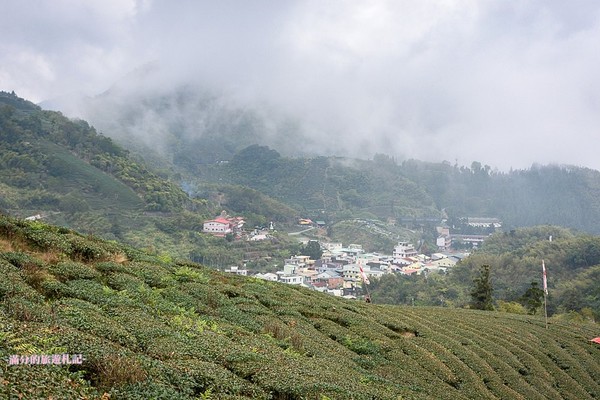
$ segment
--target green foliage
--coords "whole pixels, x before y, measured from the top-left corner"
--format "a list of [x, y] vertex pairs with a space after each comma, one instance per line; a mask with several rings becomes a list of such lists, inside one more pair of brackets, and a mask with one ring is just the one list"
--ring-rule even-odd
[[312, 260], [316, 260], [320, 259], [323, 252], [318, 241], [311, 240], [302, 248], [301, 253], [303, 255], [309, 256]]
[[471, 307], [480, 310], [487, 310], [489, 311], [494, 310], [492, 293], [493, 289], [490, 273], [490, 265], [482, 265], [479, 272], [479, 275], [473, 279], [474, 286], [471, 292]]
[[[12, 214], [24, 217], [40, 214], [49, 222], [73, 227], [82, 231], [102, 235], [106, 238], [124, 240], [143, 248], [148, 240], [159, 246], [160, 251], [176, 249], [184, 255], [192, 244], [177, 237], [179, 232], [198, 231], [198, 221], [208, 209], [206, 201], [190, 199], [177, 183], [165, 179], [130, 157], [128, 152], [108, 138], [98, 133], [84, 121], [72, 121], [56, 112], [46, 111], [12, 94], [1, 92], [0, 97], [0, 108], [5, 111], [0, 114], [0, 189], [3, 195], [0, 201], [0, 209]], [[153, 220], [160, 221], [162, 227], [171, 225], [168, 241], [157, 235]], [[178, 215], [164, 214], [174, 212]]]
[[452, 216], [493, 216], [501, 218], [505, 226], [510, 228], [548, 224], [559, 225], [595, 233], [600, 232], [594, 221], [598, 218], [600, 211], [597, 201], [600, 193], [598, 182], [600, 172], [585, 168], [552, 165], [546, 166], [534, 166], [527, 170], [517, 170], [506, 173], [501, 173], [474, 161], [470, 168], [453, 166], [448, 163], [431, 163], [409, 160], [402, 163], [402, 173], [408, 178], [424, 186], [440, 208], [444, 208]]
[[497, 309], [499, 312], [503, 312], [517, 314], [527, 314], [528, 310], [521, 304], [517, 302], [507, 302], [500, 300], [497, 303]]
[[[524, 304], [529, 300], [520, 298], [532, 287], [530, 282], [535, 282], [536, 289], [532, 294], [537, 293], [537, 302], [533, 301], [531, 311], [537, 305], [539, 310], [540, 293], [542, 281], [542, 272], [541, 263], [544, 258], [547, 269], [549, 293], [548, 310], [549, 314], [578, 311], [586, 307], [591, 308], [596, 316], [600, 315], [600, 295], [594, 282], [599, 278], [598, 271], [600, 266], [586, 266], [577, 260], [594, 260], [596, 246], [600, 238], [581, 234], [575, 234], [562, 228], [544, 226], [516, 230], [511, 232], [495, 234], [485, 243], [483, 247], [464, 260], [452, 270], [449, 279], [459, 285], [482, 264], [490, 264], [494, 286], [494, 292], [496, 299], [507, 301], [519, 301]], [[552, 242], [548, 239], [552, 235]]]
[[173, 273], [178, 281], [183, 282], [197, 282], [206, 283], [209, 279], [203, 275], [201, 271], [186, 266], [182, 266], [175, 269]]
[[[289, 158], [283, 157], [275, 151], [264, 146], [252, 145], [236, 153], [229, 163], [213, 165], [200, 171], [202, 181], [225, 182], [248, 187], [265, 194], [298, 210], [310, 210], [320, 217], [343, 219], [339, 217], [346, 211], [351, 218], [354, 212], [372, 215], [382, 218], [395, 217], [406, 213], [411, 216], [431, 215], [440, 216], [430, 197], [417, 185], [401, 175], [397, 164], [388, 169], [371, 162], [334, 158], [316, 157], [311, 159]], [[247, 192], [248, 196], [243, 196], [227, 201], [246, 203], [243, 207], [235, 204], [234, 208], [265, 214], [271, 220], [278, 221], [280, 217], [273, 206], [267, 215], [257, 207], [257, 202], [249, 200], [258, 197], [255, 193]], [[289, 220], [290, 214], [281, 216]], [[276, 206], [272, 202], [264, 202]], [[237, 188], [238, 192], [245, 189]]]
[[93, 268], [87, 265], [77, 262], [69, 261], [65, 261], [48, 267], [48, 271], [58, 278], [59, 280], [64, 281], [74, 279], [92, 279], [98, 277], [100, 274]]
[[354, 338], [350, 336], [346, 335], [339, 341], [350, 350], [360, 355], [376, 355], [381, 351], [378, 346], [371, 341], [367, 339], [363, 338]]
[[531, 285], [519, 300], [526, 308], [529, 314], [535, 315], [542, 306], [543, 302], [544, 291], [538, 287], [538, 283], [532, 280]]

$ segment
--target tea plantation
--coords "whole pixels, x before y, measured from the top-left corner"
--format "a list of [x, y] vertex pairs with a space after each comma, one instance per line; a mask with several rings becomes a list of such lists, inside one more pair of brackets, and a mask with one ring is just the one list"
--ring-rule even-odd
[[[112, 242], [106, 242], [62, 228], [0, 216], [0, 399], [437, 399], [600, 399], [600, 347], [588, 340], [600, 334], [598, 325], [569, 325], [552, 322], [547, 329], [539, 317], [457, 309], [384, 306], [340, 299], [292, 286], [223, 274], [194, 264], [156, 257]], [[10, 365], [11, 355], [51, 355], [56, 354], [83, 354], [82, 363], [46, 365]]]

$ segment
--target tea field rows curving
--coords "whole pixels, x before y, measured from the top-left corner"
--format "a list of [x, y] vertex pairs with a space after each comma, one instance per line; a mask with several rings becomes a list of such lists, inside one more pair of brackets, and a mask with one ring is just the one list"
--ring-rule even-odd
[[[568, 325], [552, 321], [547, 330], [543, 318], [463, 309], [410, 307], [369, 304], [332, 297], [302, 288], [225, 274], [195, 264], [154, 257], [134, 249], [49, 225], [0, 217], [0, 398], [70, 398], [185, 399], [541, 399], [596, 399], [600, 397], [600, 347], [588, 340], [600, 334], [599, 325]], [[58, 365], [9, 365], [10, 355], [47, 355], [51, 354], [81, 354], [84, 362]]]

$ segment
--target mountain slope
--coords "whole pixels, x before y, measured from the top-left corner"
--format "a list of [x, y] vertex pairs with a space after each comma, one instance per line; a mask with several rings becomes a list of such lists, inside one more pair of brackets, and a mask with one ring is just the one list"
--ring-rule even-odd
[[[527, 306], [527, 299], [523, 297], [534, 283], [538, 292], [537, 309], [528, 311], [543, 315], [542, 273], [542, 260], [547, 268], [547, 283], [549, 291], [547, 309], [550, 316], [558, 318], [579, 318], [600, 321], [600, 237], [571, 231], [564, 228], [552, 226], [538, 226], [518, 229], [509, 232], [493, 234], [484, 244], [445, 273], [425, 273], [419, 276], [387, 275], [373, 281], [370, 287], [374, 301], [391, 304], [444, 305], [456, 307], [467, 307], [472, 299], [473, 279], [479, 276], [481, 265], [490, 265], [494, 304], [501, 310], [503, 303], [514, 302]], [[527, 312], [526, 308], [520, 307], [510, 312]]]
[[[184, 192], [176, 185], [153, 174], [142, 165], [131, 160], [126, 150], [117, 145], [110, 139], [99, 134], [84, 121], [71, 121], [57, 112], [45, 111], [26, 101], [6, 92], [0, 92], [0, 139], [3, 143], [1, 156], [3, 180], [6, 184], [22, 188], [49, 190], [63, 194], [68, 189], [80, 189], [82, 184], [88, 184], [84, 189], [94, 190], [97, 195], [106, 196], [105, 201], [112, 197], [125, 196], [125, 207], [143, 207], [147, 210], [162, 211], [182, 210], [190, 201]], [[140, 199], [135, 200], [131, 195], [132, 190]], [[123, 185], [130, 187], [129, 191], [123, 189]]]
[[475, 311], [375, 305], [335, 298], [296, 287], [224, 274], [192, 264], [173, 263], [118, 244], [105, 242], [61, 228], [0, 217], [0, 269], [4, 279], [0, 281], [0, 353], [5, 360], [14, 354], [83, 354], [84, 363], [58, 366], [1, 365], [0, 391], [6, 396], [69, 398], [79, 397], [98, 398], [105, 392], [116, 398], [231, 398], [295, 399], [318, 398], [390, 399], [553, 398], [592, 399], [600, 392], [600, 348], [587, 340], [596, 334], [597, 326], [552, 324], [546, 329], [541, 318]]
[[[191, 199], [177, 184], [152, 172], [142, 164], [133, 160], [128, 151], [98, 133], [84, 121], [71, 121], [58, 112], [45, 111], [13, 94], [0, 92], [0, 210], [17, 216], [26, 217], [40, 214], [46, 221], [101, 235], [106, 238], [124, 240], [139, 246], [153, 247], [161, 251], [170, 251], [184, 257], [195, 246], [193, 235], [201, 229], [203, 220], [216, 213], [206, 201]], [[166, 234], [166, 227], [175, 224], [177, 231]]]

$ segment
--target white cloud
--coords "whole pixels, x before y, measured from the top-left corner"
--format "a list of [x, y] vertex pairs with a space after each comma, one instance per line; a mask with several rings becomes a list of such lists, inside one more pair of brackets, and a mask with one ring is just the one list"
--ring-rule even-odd
[[375, 151], [436, 161], [457, 159], [466, 165], [475, 159], [499, 168], [526, 167], [535, 162], [557, 162], [600, 167], [592, 147], [600, 121], [600, 4], [593, 0], [559, 1], [397, 0], [324, 2], [315, 0], [281, 2], [265, 1], [97, 1], [81, 2], [65, 0], [50, 2], [30, 1], [7, 3], [0, 18], [0, 88], [14, 91], [35, 101], [76, 91], [99, 93], [132, 70], [153, 60], [162, 66], [161, 78], [144, 84], [167, 88], [191, 80], [222, 89], [243, 101], [267, 103], [302, 120], [308, 133], [318, 142], [364, 157]]

